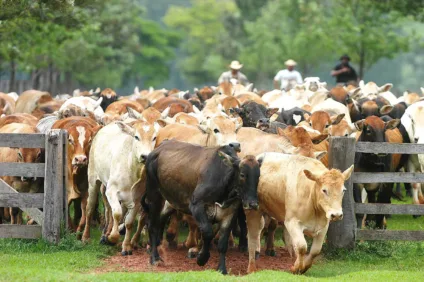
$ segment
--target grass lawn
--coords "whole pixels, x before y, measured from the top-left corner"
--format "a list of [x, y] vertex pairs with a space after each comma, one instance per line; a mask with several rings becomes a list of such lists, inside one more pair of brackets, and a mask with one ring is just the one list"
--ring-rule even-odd
[[[415, 243], [409, 242], [371, 242], [359, 243], [354, 251], [343, 250], [336, 252], [325, 250], [323, 255], [304, 276], [295, 276], [286, 272], [270, 271], [263, 271], [242, 277], [238, 276], [224, 276], [213, 271], [174, 273], [140, 273], [118, 272], [97, 274], [92, 270], [102, 265], [102, 259], [116, 252], [119, 248], [99, 245], [98, 240], [100, 232], [93, 230], [92, 235], [94, 239], [90, 244], [85, 245], [75, 239], [74, 235], [66, 235], [58, 246], [51, 246], [43, 241], [7, 239], [0, 239], [0, 281], [111, 281], [124, 280], [147, 281], [275, 281], [279, 280], [296, 281], [401, 281], [409, 280], [414, 281], [422, 280], [422, 270], [424, 266], [424, 242]], [[424, 230], [424, 216], [414, 220], [411, 216], [394, 216], [388, 220], [388, 229]], [[281, 232], [277, 236], [277, 245], [282, 245]], [[411, 203], [409, 198], [406, 203]]]

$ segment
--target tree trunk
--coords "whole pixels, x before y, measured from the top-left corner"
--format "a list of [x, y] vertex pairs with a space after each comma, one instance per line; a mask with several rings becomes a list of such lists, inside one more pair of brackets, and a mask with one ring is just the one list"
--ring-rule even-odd
[[54, 90], [55, 92], [53, 80], [54, 75], [54, 71], [53, 64], [51, 63], [49, 63], [48, 70], [47, 75], [48, 73], [48, 80], [47, 84], [48, 84], [46, 88], [47, 88], [49, 93], [52, 95], [54, 95]]
[[37, 70], [33, 71], [31, 81], [32, 79], [32, 89], [34, 89], [39, 90], [40, 84], [40, 76], [41, 72], [38, 68]]
[[16, 63], [14, 59], [12, 58], [10, 62], [10, 73], [9, 88], [9, 92], [13, 92], [15, 90], [16, 78]]

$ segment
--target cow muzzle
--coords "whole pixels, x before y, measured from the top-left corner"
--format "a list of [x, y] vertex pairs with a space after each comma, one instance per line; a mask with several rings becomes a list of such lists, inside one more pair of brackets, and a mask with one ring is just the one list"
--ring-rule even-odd
[[256, 125], [256, 128], [261, 130], [265, 130], [269, 128], [270, 126], [270, 120], [267, 118], [263, 118], [265, 119], [259, 119]]
[[259, 203], [255, 201], [250, 201], [252, 202], [243, 202], [243, 209], [246, 210], [258, 210], [259, 208]]
[[329, 216], [330, 221], [335, 222], [333, 221], [338, 221], [343, 219], [343, 212], [330, 212]]
[[236, 142], [233, 142], [228, 145], [233, 148], [236, 152], [241, 152], [241, 147], [240, 143]]
[[139, 162], [144, 164], [146, 162], [147, 158], [148, 155], [144, 154], [142, 154], [139, 158]]

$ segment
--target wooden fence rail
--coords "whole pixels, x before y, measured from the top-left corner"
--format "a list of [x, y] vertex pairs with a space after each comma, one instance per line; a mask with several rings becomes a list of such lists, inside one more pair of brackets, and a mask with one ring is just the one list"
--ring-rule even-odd
[[[44, 193], [26, 193], [20, 194], [12, 187], [0, 179], [0, 207], [18, 207], [29, 215], [38, 225], [20, 225], [0, 224], [0, 238], [17, 238], [32, 239], [41, 237], [53, 243], [59, 243], [61, 227], [66, 225], [67, 205], [65, 204], [66, 200], [66, 176], [67, 132], [63, 130], [52, 130], [45, 134], [0, 134], [0, 147], [25, 148], [40, 148], [45, 149], [45, 163], [0, 163], [0, 176], [15, 176], [35, 178], [44, 178]], [[42, 212], [39, 208], [43, 208]]]
[[[355, 203], [353, 197], [353, 183], [417, 183], [424, 182], [424, 173], [392, 172], [373, 173], [359, 172], [354, 172], [349, 180], [345, 184], [347, 191], [343, 199], [343, 205], [344, 219], [339, 222], [331, 223], [328, 232], [328, 242], [331, 247], [336, 248], [354, 248], [356, 240], [400, 240], [419, 241], [424, 240], [424, 231], [386, 230], [367, 230], [357, 229], [356, 214], [391, 214], [414, 215], [424, 215], [424, 205], [415, 205], [411, 204], [399, 205], [387, 204]], [[329, 144], [329, 161], [330, 167], [339, 169], [343, 171], [354, 164], [354, 160], [355, 152], [385, 154], [424, 154], [424, 144], [398, 144], [366, 142], [356, 142], [354, 138], [346, 137], [331, 137]]]

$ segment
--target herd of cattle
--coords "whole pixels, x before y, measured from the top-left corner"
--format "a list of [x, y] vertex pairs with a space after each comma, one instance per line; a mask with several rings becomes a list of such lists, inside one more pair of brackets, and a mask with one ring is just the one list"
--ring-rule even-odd
[[[399, 99], [390, 92], [391, 83], [380, 87], [371, 82], [354, 87], [337, 86], [329, 90], [317, 78], [307, 78], [304, 83], [287, 92], [276, 90], [267, 92], [225, 82], [216, 87], [205, 87], [192, 93], [176, 90], [135, 90], [133, 95], [119, 96], [111, 89], [81, 92], [77, 90], [71, 95], [63, 94], [53, 97], [47, 92], [28, 90], [19, 95], [0, 93], [0, 133], [45, 133], [51, 129], [63, 129], [68, 131], [68, 166], [67, 202], [80, 201], [81, 211], [76, 210], [77, 222], [68, 213], [68, 225], [84, 242], [90, 239], [90, 227], [97, 212], [99, 192], [104, 206], [104, 226], [101, 243], [117, 244], [121, 234], [126, 233], [122, 245], [122, 255], [131, 255], [133, 248], [138, 246], [143, 228], [147, 226], [152, 265], [162, 261], [158, 250], [165, 232], [169, 247], [176, 247], [179, 222], [185, 220], [189, 227], [189, 234], [184, 244], [189, 250], [189, 257], [197, 256], [197, 263], [202, 266], [209, 260], [211, 242], [217, 240], [220, 257], [218, 271], [227, 273], [225, 258], [229, 242], [233, 240], [233, 232], [239, 236], [239, 250], [249, 252], [248, 273], [256, 270], [255, 261], [259, 257], [261, 233], [267, 227], [266, 255], [274, 255], [274, 233], [278, 224], [282, 224], [285, 244], [296, 260], [291, 269], [293, 273], [305, 273], [321, 250], [329, 224], [343, 218], [342, 201], [345, 189], [344, 184], [354, 170], [367, 172], [420, 171], [424, 168], [424, 156], [418, 155], [356, 154], [355, 165], [342, 172], [328, 167], [328, 136], [354, 136], [357, 141], [403, 143], [424, 143], [424, 102], [419, 94], [406, 92]], [[355, 201], [389, 203], [393, 196], [401, 197], [400, 189], [394, 189], [393, 184], [358, 184], [354, 190]], [[42, 162], [44, 152], [39, 149], [13, 148], [0, 148], [0, 162]], [[42, 192], [43, 186], [39, 178], [1, 177], [4, 181], [20, 192]], [[23, 223], [19, 208], [0, 208], [0, 222]], [[405, 188], [413, 195], [414, 204], [424, 204], [420, 183]], [[378, 228], [385, 228], [385, 217], [368, 215], [366, 223], [373, 220]], [[305, 235], [314, 238], [308, 254]], [[131, 236], [137, 218], [138, 222], [135, 234]]]

